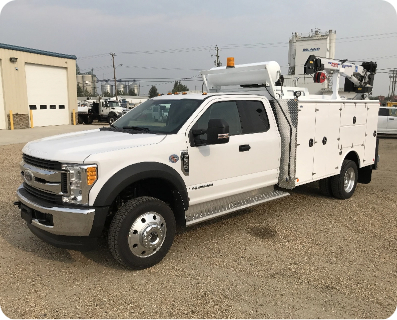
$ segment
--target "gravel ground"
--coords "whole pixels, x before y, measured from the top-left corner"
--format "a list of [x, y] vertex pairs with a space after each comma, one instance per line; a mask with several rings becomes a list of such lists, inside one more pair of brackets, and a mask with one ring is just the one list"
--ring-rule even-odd
[[395, 312], [397, 304], [397, 207], [396, 202], [397, 182], [397, 139], [380, 139], [380, 170], [374, 172], [371, 185], [359, 185], [353, 198], [343, 201], [322, 196], [314, 183], [294, 190], [291, 196], [248, 209], [184, 230], [179, 230], [170, 252], [160, 264], [142, 271], [128, 271], [115, 262], [107, 249], [105, 239], [101, 239], [99, 247], [93, 251], [83, 253], [55, 248], [41, 241], [30, 232], [20, 218], [18, 209], [11, 204], [16, 200], [15, 191], [21, 182], [18, 165], [21, 159], [22, 144], [0, 146], [0, 181], [0, 249], [0, 305], [5, 315], [11, 318], [387, 318]]

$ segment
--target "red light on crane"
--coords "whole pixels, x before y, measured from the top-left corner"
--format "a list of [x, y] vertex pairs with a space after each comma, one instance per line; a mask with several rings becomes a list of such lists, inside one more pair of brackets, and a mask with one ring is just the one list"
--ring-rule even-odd
[[314, 82], [317, 83], [321, 83], [325, 82], [325, 81], [327, 78], [325, 73], [323, 72], [317, 72], [314, 76]]

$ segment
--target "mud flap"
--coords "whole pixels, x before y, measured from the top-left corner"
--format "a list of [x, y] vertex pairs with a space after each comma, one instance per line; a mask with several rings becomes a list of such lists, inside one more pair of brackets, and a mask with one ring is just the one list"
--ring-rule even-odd
[[368, 166], [358, 169], [358, 183], [367, 184], [371, 182], [372, 174], [372, 166]]

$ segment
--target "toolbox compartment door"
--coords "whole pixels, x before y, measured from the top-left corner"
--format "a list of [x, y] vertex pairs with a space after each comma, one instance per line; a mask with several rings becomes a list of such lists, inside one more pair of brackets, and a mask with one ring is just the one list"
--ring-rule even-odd
[[379, 103], [367, 103], [366, 108], [367, 106], [367, 120], [366, 124], [365, 143], [365, 153], [363, 166], [369, 165], [374, 163], [375, 158], [375, 154], [377, 134], [378, 113], [379, 107]]
[[313, 179], [316, 180], [331, 174], [338, 174], [339, 170], [338, 168], [340, 161], [339, 149], [338, 148], [339, 142], [340, 112], [341, 104], [336, 103], [324, 104], [318, 103], [315, 108], [316, 112], [315, 136], [314, 155]]
[[313, 178], [313, 164], [314, 154], [315, 124], [315, 105], [316, 104], [312, 103], [299, 104], [298, 123], [297, 140], [296, 163], [296, 174], [297, 184], [301, 184], [306, 182], [310, 182]]

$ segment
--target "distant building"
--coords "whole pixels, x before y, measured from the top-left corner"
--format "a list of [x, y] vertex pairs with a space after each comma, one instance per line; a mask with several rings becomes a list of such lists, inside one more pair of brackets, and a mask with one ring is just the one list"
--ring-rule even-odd
[[11, 129], [10, 113], [12, 113], [14, 128], [29, 128], [33, 123], [33, 126], [43, 126], [71, 124], [71, 113], [73, 108], [77, 109], [76, 56], [4, 44], [0, 44], [0, 129]]
[[97, 78], [94, 74], [90, 73], [83, 73], [85, 74], [80, 74], [76, 75], [77, 86], [78, 84], [82, 90], [83, 94], [87, 92], [89, 96], [94, 95], [98, 93], [96, 88]]

